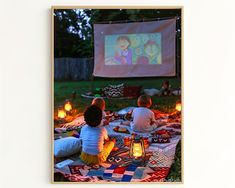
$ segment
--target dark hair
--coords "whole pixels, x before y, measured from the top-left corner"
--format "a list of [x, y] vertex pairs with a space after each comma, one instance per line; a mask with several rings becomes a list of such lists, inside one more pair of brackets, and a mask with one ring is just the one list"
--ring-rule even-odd
[[117, 41], [123, 40], [127, 40], [130, 46], [131, 42], [128, 36], [119, 36], [117, 39]]
[[86, 110], [85, 109], [84, 116], [85, 121], [89, 126], [93, 127], [97, 127], [101, 122], [102, 118], [102, 110], [98, 107], [94, 105], [89, 106]]
[[169, 80], [165, 80], [162, 85], [163, 87], [164, 83], [168, 88], [170, 84], [169, 81]]

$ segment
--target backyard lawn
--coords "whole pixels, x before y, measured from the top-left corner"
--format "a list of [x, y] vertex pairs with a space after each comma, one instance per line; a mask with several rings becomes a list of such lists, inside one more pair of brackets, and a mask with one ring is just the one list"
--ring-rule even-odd
[[[79, 113], [82, 113], [86, 107], [91, 103], [91, 99], [81, 97], [81, 94], [95, 89], [96, 88], [101, 88], [106, 86], [110, 84], [118, 84], [122, 83], [133, 86], [141, 86], [145, 89], [150, 88], [155, 88], [160, 89], [162, 83], [165, 79], [154, 78], [122, 79], [100, 79], [102, 78], [92, 81], [88, 81], [66, 82], [54, 82], [54, 104], [55, 108], [63, 104], [66, 99], [70, 99], [74, 90], [76, 93], [76, 99], [72, 101], [75, 107]], [[171, 112], [175, 106], [175, 102], [181, 98], [178, 96], [160, 97], [154, 96], [153, 98], [152, 96], [153, 104], [152, 108], [160, 110], [167, 112]], [[116, 99], [106, 99], [106, 109], [109, 110], [115, 111], [119, 110], [128, 106], [136, 106], [136, 99], [126, 99], [122, 100]], [[181, 84], [180, 85], [180, 81], [175, 78], [171, 78], [173, 79], [168, 79], [170, 82], [172, 88], [179, 88]]]
[[[142, 86], [143, 89], [151, 88], [155, 88], [160, 89], [162, 83], [165, 79], [163, 78], [151, 78], [117, 79], [105, 79], [99, 78], [92, 81], [87, 81], [65, 82], [54, 82], [54, 108], [56, 112], [58, 106], [63, 105], [66, 99], [71, 99], [73, 92], [76, 92], [76, 97], [72, 100], [73, 106], [77, 109], [77, 113], [82, 114], [87, 106], [90, 104], [92, 99], [89, 99], [81, 97], [81, 94], [93, 90], [96, 88], [102, 88], [111, 84], [119, 84], [123, 83], [132, 86]], [[152, 98], [153, 104], [151, 108], [166, 112], [173, 112], [175, 109], [175, 105], [176, 101], [180, 100], [180, 96], [173, 96], [161, 97], [155, 96], [150, 98]], [[171, 170], [168, 176], [167, 181], [181, 181], [181, 142], [177, 146], [175, 158], [175, 163], [172, 165]], [[106, 99], [106, 110], [117, 111], [123, 108], [130, 106], [136, 106], [137, 99], [127, 99], [123, 100], [117, 99]], [[174, 89], [179, 88], [181, 84], [179, 80], [175, 78], [166, 79], [168, 80], [169, 80], [172, 88]]]

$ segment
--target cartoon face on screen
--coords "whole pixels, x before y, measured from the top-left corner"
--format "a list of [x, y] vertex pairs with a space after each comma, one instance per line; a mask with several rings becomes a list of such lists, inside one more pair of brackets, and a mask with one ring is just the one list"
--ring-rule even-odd
[[148, 41], [144, 46], [145, 51], [148, 56], [153, 57], [158, 54], [159, 49], [158, 48], [157, 44], [153, 41]]
[[130, 39], [126, 36], [121, 36], [117, 38], [117, 41], [119, 48], [123, 50], [127, 50], [127, 49], [130, 45], [131, 41], [130, 43]]
[[157, 45], [155, 41], [153, 41], [149, 40], [144, 46], [144, 50], [146, 54], [149, 58], [150, 62], [148, 63], [152, 64], [156, 64], [157, 62], [157, 57], [159, 53], [159, 46]]
[[105, 65], [135, 65], [140, 64], [144, 65], [153, 64], [161, 64], [161, 34], [159, 33], [141, 33], [136, 34], [123, 34], [109, 35], [105, 36]]
[[131, 44], [130, 39], [126, 36], [119, 36], [117, 39], [117, 45], [120, 50], [118, 53], [118, 50], [115, 54], [115, 60], [121, 64], [131, 65], [132, 63], [132, 51], [129, 47]]

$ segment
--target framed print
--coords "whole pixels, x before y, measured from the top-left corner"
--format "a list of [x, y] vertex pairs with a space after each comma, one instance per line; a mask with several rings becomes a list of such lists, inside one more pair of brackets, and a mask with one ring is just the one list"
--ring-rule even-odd
[[52, 99], [52, 183], [183, 183], [183, 118], [182, 114], [183, 104], [182, 96], [183, 32], [183, 7], [79, 7], [53, 6], [52, 11]]

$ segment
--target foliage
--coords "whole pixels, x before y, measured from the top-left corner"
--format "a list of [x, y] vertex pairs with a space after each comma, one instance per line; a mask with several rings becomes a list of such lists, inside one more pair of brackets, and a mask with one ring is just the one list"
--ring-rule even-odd
[[72, 9], [65, 10], [61, 9], [56, 9], [54, 12], [54, 42], [55, 40], [54, 49], [54, 56], [57, 57], [87, 57], [92, 55], [90, 53], [92, 48], [91, 43], [91, 39], [92, 33], [88, 17], [92, 14], [88, 11], [90, 10], [85, 11], [81, 11]]
[[180, 10], [178, 9], [173, 10], [141, 9], [54, 9], [54, 42], [55, 40], [54, 55], [56, 57], [93, 57], [94, 44], [93, 43], [93, 23], [118, 23], [136, 21], [140, 21], [153, 20], [164, 17], [171, 17], [179, 15], [180, 17]]

